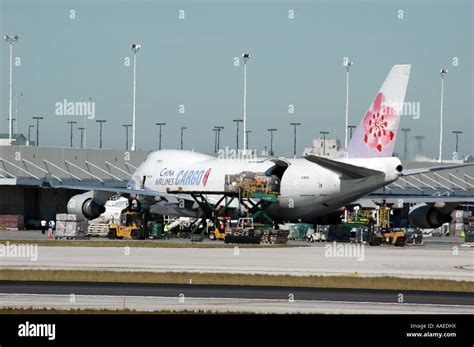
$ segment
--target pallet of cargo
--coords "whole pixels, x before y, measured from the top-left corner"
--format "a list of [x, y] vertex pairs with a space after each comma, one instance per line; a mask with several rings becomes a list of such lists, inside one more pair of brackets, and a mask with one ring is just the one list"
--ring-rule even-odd
[[86, 236], [88, 227], [88, 221], [79, 218], [73, 214], [56, 214], [56, 229], [54, 235], [55, 239], [70, 239], [81, 238]]
[[103, 237], [107, 236], [107, 235], [109, 231], [109, 224], [107, 223], [90, 223], [87, 230], [87, 234], [91, 236]]

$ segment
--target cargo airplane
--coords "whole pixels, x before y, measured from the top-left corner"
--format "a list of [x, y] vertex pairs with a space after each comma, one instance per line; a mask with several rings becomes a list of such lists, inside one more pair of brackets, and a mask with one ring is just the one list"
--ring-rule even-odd
[[[53, 185], [54, 187], [76, 189], [89, 191], [72, 197], [68, 203], [68, 212], [78, 214], [89, 219], [94, 219], [104, 212], [103, 204], [113, 194], [119, 193], [128, 197], [137, 197], [142, 203], [142, 207], [159, 214], [192, 217], [198, 217], [201, 211], [199, 206], [189, 193], [193, 192], [203, 194], [213, 203], [217, 203], [223, 195], [234, 190], [239, 180], [254, 176], [267, 182], [277, 194], [277, 200], [267, 207], [266, 211], [274, 220], [316, 222], [367, 195], [372, 192], [397, 180], [404, 172], [400, 160], [392, 157], [411, 68], [411, 65], [394, 65], [386, 78], [356, 130], [343, 156], [332, 159], [311, 155], [300, 158], [284, 158], [280, 157], [227, 159], [185, 150], [161, 150], [152, 152], [131, 177], [126, 188], [84, 187], [77, 185]], [[420, 217], [423, 222], [443, 222], [442, 214], [424, 208]], [[235, 210], [239, 207], [235, 203], [231, 207]]]

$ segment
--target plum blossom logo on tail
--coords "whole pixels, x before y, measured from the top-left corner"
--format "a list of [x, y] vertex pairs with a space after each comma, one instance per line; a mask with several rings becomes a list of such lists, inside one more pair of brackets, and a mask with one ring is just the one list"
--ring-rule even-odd
[[371, 107], [364, 117], [363, 124], [365, 132], [364, 141], [370, 149], [375, 149], [380, 152], [391, 143], [395, 136], [394, 130], [395, 132], [396, 121], [398, 116], [395, 109], [393, 107], [384, 105], [385, 97], [382, 93], [378, 93]]
[[203, 178], [203, 186], [206, 186], [211, 170], [210, 167], [206, 172]]

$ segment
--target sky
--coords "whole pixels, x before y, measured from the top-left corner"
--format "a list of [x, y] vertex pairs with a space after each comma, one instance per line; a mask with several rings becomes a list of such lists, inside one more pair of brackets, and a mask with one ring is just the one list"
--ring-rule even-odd
[[[57, 115], [57, 103], [93, 98], [96, 118], [87, 121], [87, 148], [99, 147], [99, 127], [95, 120], [104, 120], [103, 148], [123, 149], [125, 145], [125, 125], [132, 122], [133, 53], [130, 48], [131, 42], [142, 44], [137, 56], [137, 149], [158, 149], [158, 122], [163, 122], [163, 148], [180, 148], [180, 127], [185, 126], [184, 148], [208, 153], [214, 150], [214, 125], [223, 126], [220, 145], [235, 148], [236, 137], [235, 118], [243, 118], [243, 64], [235, 65], [236, 57], [249, 51], [247, 110], [250, 148], [262, 148], [271, 142], [267, 128], [277, 128], [274, 138], [274, 150], [277, 155], [293, 155], [293, 132], [290, 122], [301, 122], [297, 132], [297, 153], [301, 154], [322, 131], [329, 131], [344, 143], [345, 91], [345, 70], [342, 64], [344, 56], [355, 62], [350, 71], [349, 124], [358, 125], [393, 64], [413, 64], [406, 100], [420, 106], [420, 117], [403, 115], [400, 127], [411, 129], [408, 141], [411, 157], [419, 151], [414, 136], [424, 136], [421, 153], [434, 158], [438, 154], [441, 68], [447, 68], [444, 95], [444, 158], [451, 158], [455, 147], [454, 130], [461, 130], [459, 153], [474, 154], [473, 67], [473, 2], [469, 0], [353, 1], [120, 1], [98, 0], [94, 1], [0, 0], [0, 30], [2, 34], [18, 34], [20, 39], [14, 45], [14, 92], [19, 94], [18, 121], [19, 131], [26, 135], [33, 116], [43, 116], [40, 126], [40, 145], [45, 146], [69, 146], [70, 128], [68, 121], [74, 121], [74, 146], [79, 146], [79, 126], [84, 126], [84, 116]], [[0, 133], [8, 132], [9, 46], [4, 41], [0, 46]], [[403, 153], [403, 139], [400, 132], [395, 151]]]

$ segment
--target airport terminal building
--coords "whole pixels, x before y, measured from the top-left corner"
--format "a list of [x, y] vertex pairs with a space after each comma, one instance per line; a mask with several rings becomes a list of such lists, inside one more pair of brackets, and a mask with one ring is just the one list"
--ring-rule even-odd
[[130, 151], [106, 149], [87, 149], [21, 146], [13, 145], [11, 146], [0, 146], [0, 214], [19, 214], [25, 216], [25, 223], [37, 221], [43, 218], [49, 220], [55, 218], [56, 213], [64, 213], [70, 197], [81, 192], [68, 189], [49, 189], [41, 186], [48, 180], [53, 180], [58, 184], [69, 184], [80, 181], [82, 185], [97, 185], [121, 187], [126, 187], [127, 182], [141, 162], [145, 160], [150, 151]]

